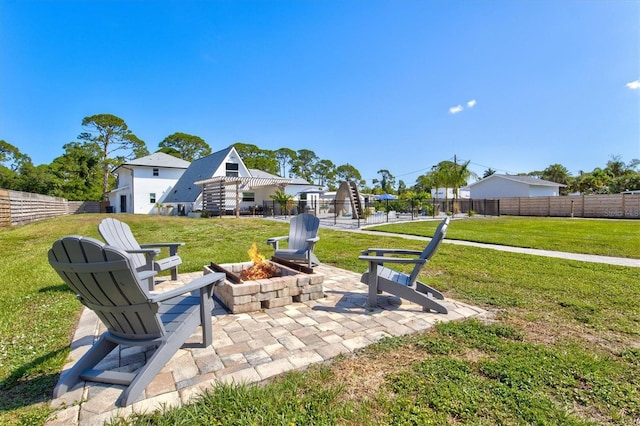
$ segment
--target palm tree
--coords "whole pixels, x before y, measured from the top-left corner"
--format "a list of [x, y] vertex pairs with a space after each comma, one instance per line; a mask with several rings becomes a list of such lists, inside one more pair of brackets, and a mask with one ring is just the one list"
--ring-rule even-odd
[[293, 208], [294, 204], [293, 196], [286, 193], [284, 189], [276, 189], [274, 194], [270, 195], [269, 197], [279, 204], [281, 208], [285, 215]]
[[[456, 162], [447, 161], [443, 161], [434, 166], [436, 174], [441, 179], [441, 183], [445, 184], [445, 188], [453, 188], [454, 202], [455, 203], [459, 197], [459, 188], [467, 184], [468, 180], [472, 177], [478, 177], [475, 173], [469, 169], [470, 160], [460, 165]], [[448, 195], [445, 191], [445, 202], [447, 202]]]
[[490, 168], [486, 170], [485, 170], [483, 174], [483, 178], [486, 178], [496, 173], [496, 170]]
[[560, 164], [553, 164], [548, 167], [542, 172], [542, 177], [543, 179], [562, 184], [566, 184], [567, 180], [570, 175], [568, 169], [564, 166]]

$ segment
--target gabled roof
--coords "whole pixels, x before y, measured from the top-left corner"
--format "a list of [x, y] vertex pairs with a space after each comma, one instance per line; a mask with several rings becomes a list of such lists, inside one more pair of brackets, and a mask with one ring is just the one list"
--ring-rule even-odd
[[[248, 169], [252, 177], [257, 178], [266, 178], [285, 179], [278, 176], [274, 175], [267, 172], [256, 169]], [[297, 177], [288, 179], [290, 185], [314, 185], [302, 178]]]
[[157, 152], [150, 155], [132, 160], [124, 163], [117, 167], [128, 166], [136, 166], [157, 167], [170, 168], [187, 169], [191, 163], [182, 159], [161, 152]]
[[212, 178], [214, 174], [228, 155], [234, 149], [231, 145], [230, 147], [193, 161], [180, 178], [169, 195], [165, 198], [164, 202], [195, 202], [202, 191], [202, 187], [194, 182]]
[[464, 188], [469, 188], [481, 183], [485, 183], [490, 180], [499, 179], [504, 179], [514, 181], [516, 182], [534, 186], [566, 187], [566, 185], [554, 182], [536, 178], [528, 176], [512, 175], [494, 174], [468, 185]]

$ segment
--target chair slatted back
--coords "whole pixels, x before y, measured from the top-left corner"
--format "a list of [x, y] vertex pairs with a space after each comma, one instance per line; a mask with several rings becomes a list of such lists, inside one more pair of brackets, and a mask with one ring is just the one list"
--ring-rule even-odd
[[308, 246], [306, 241], [307, 239], [316, 237], [318, 233], [320, 220], [315, 215], [304, 213], [293, 218], [290, 222], [290, 227], [288, 245], [289, 249], [298, 250], [306, 250]]
[[[141, 248], [127, 224], [116, 219], [111, 218], [107, 218], [102, 220], [98, 227], [99, 232], [107, 244], [121, 248], [125, 250], [140, 250]], [[146, 257], [142, 254], [136, 254], [134, 253], [130, 255], [136, 269], [146, 266]]]
[[[421, 254], [419, 259], [424, 260], [428, 262], [435, 253], [440, 245], [446, 234], [450, 219], [449, 217], [446, 217], [438, 226], [431, 240]], [[412, 285], [416, 281], [420, 271], [424, 268], [425, 264], [416, 264], [411, 273], [409, 277], [409, 285]]]
[[108, 246], [97, 240], [78, 236], [69, 236], [56, 241], [48, 253], [49, 262], [66, 284], [70, 286], [84, 305], [93, 310], [113, 335], [131, 339], [145, 339], [161, 337], [166, 334], [159, 316], [157, 303], [151, 303], [143, 285], [140, 281], [131, 260], [131, 256], [119, 248]]

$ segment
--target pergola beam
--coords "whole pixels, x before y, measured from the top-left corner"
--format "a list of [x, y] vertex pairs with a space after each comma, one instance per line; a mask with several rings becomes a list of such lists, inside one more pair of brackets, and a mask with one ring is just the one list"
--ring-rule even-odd
[[[194, 184], [201, 185], [203, 186], [203, 195], [208, 185], [217, 185], [226, 189], [226, 185], [235, 185], [236, 200], [235, 215], [239, 219], [240, 211], [240, 193], [239, 195], [241, 185], [246, 185], [250, 188], [253, 188], [267, 186], [276, 186], [283, 188], [287, 185], [293, 183], [292, 179], [281, 178], [277, 177], [270, 178], [250, 177], [241, 177], [219, 176], [194, 182]], [[222, 197], [222, 190], [221, 192], [221, 199]]]

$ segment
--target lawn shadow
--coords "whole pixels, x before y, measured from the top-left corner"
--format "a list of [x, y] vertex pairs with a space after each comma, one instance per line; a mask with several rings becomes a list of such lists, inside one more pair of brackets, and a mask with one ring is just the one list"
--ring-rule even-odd
[[56, 285], [52, 285], [45, 287], [42, 288], [38, 290], [39, 293], [54, 292], [56, 292], [73, 293], [72, 289], [67, 285], [63, 283], [63, 284]]
[[15, 369], [4, 381], [0, 382], [0, 391], [3, 395], [0, 399], [0, 411], [9, 411], [35, 404], [45, 402], [52, 399], [53, 390], [59, 378], [60, 374], [32, 375], [27, 376], [28, 372], [40, 370], [39, 366], [46, 363], [52, 359], [69, 350], [67, 348], [62, 348], [41, 356]]
[[402, 299], [396, 296], [385, 293], [379, 294], [377, 298], [377, 306], [372, 310], [369, 309], [368, 302], [368, 293], [333, 290], [325, 290], [325, 294], [328, 299], [337, 299], [334, 305], [316, 305], [311, 310], [331, 312], [346, 314], [366, 314], [378, 312], [382, 310], [396, 310], [400, 309], [412, 312], [423, 312], [422, 307], [406, 302], [403, 303]]

